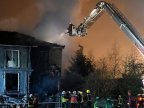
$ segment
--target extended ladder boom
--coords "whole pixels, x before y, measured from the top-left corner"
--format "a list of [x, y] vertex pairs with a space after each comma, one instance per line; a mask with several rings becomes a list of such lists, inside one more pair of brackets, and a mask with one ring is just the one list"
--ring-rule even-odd
[[86, 17], [82, 23], [76, 27], [75, 25], [71, 24], [69, 25], [68, 32], [70, 36], [81, 36], [79, 37], [87, 35], [87, 29], [91, 27], [95, 22], [102, 14], [104, 11], [104, 10], [111, 16], [118, 25], [123, 32], [125, 32], [125, 33], [129, 39], [133, 42], [140, 51], [144, 54], [144, 42], [140, 35], [134, 28], [121, 12], [115, 7], [111, 4], [103, 1], [101, 1], [97, 3], [96, 6], [89, 15], [90, 16]]

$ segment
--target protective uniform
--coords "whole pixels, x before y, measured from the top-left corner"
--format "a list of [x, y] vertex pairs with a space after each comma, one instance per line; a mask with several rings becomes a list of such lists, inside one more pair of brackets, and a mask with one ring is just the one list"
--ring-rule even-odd
[[28, 103], [28, 108], [34, 108], [33, 97], [32, 93], [31, 95], [30, 93]]
[[77, 99], [78, 103], [78, 104], [77, 108], [83, 108], [83, 104], [84, 102], [83, 97], [84, 99], [83, 92], [82, 91], [78, 91]]
[[67, 104], [66, 106], [68, 99], [66, 97], [66, 93], [67, 92], [63, 91], [61, 96], [62, 108], [67, 108]]
[[87, 108], [92, 108], [92, 103], [90, 90], [86, 90], [86, 96]]
[[98, 104], [99, 98], [100, 97], [96, 97], [94, 104], [94, 108], [99, 108]]
[[123, 99], [122, 98], [120, 94], [118, 97], [118, 108], [122, 108]]
[[78, 101], [77, 100], [77, 96], [76, 91], [72, 91], [74, 92], [71, 94], [71, 100], [70, 98], [71, 104], [71, 108], [76, 108]]

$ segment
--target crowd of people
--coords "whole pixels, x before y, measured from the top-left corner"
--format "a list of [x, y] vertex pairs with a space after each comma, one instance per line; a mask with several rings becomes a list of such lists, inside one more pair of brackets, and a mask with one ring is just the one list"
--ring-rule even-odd
[[[60, 107], [63, 108], [93, 108], [92, 106], [92, 102], [90, 90], [86, 90], [86, 93], [84, 93], [81, 91], [62, 91], [60, 94]], [[38, 104], [40, 104], [37, 96], [32, 94], [30, 94], [29, 97], [28, 104], [28, 108], [39, 108], [40, 105]], [[55, 108], [57, 102], [56, 101], [55, 96], [51, 95], [53, 96], [49, 96], [49, 100], [46, 106], [49, 108]]]
[[[58, 108], [56, 107], [65, 108], [98, 108], [98, 105], [99, 97], [93, 98], [95, 97], [91, 94], [90, 90], [86, 90], [86, 92], [78, 91], [63, 91], [60, 93], [58, 97], [54, 95], [52, 95], [48, 97], [48, 101], [44, 103], [46, 104], [42, 106], [46, 106], [41, 108]], [[38, 100], [37, 100], [38, 98], [33, 95], [30, 95], [29, 98], [29, 108], [40, 108], [37, 106], [40, 106]], [[107, 102], [105, 106], [107, 106], [104, 108], [114, 108], [111, 100], [109, 99], [107, 99]], [[60, 95], [60, 101], [57, 100]]]
[[84, 108], [85, 105], [86, 107], [87, 108], [92, 108], [92, 100], [90, 90], [86, 90], [86, 93], [84, 93], [81, 91], [71, 91], [73, 92], [67, 91], [63, 91], [62, 90], [61, 97], [62, 108]]

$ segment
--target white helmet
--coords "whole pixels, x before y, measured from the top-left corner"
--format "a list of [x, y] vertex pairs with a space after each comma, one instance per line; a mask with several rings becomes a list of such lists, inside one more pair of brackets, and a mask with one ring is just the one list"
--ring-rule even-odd
[[30, 94], [29, 97], [32, 97], [34, 95]]
[[76, 94], [76, 91], [73, 91], [73, 94]]
[[62, 91], [62, 94], [65, 94], [65, 91]]

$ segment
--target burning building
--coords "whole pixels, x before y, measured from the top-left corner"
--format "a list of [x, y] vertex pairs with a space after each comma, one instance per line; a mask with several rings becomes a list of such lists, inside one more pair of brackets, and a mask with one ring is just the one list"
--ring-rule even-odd
[[41, 77], [43, 77], [47, 75], [53, 75], [57, 73], [52, 73], [51, 70], [56, 67], [59, 68], [59, 72], [61, 70], [62, 48], [63, 50], [64, 46], [59, 45], [35, 39], [36, 38], [27, 35], [15, 32], [12, 32], [0, 31], [0, 80], [0, 94], [12, 95], [16, 95], [18, 96], [28, 94], [30, 89], [29, 85], [32, 85], [30, 87], [34, 87], [34, 85], [38, 85], [42, 82]]

